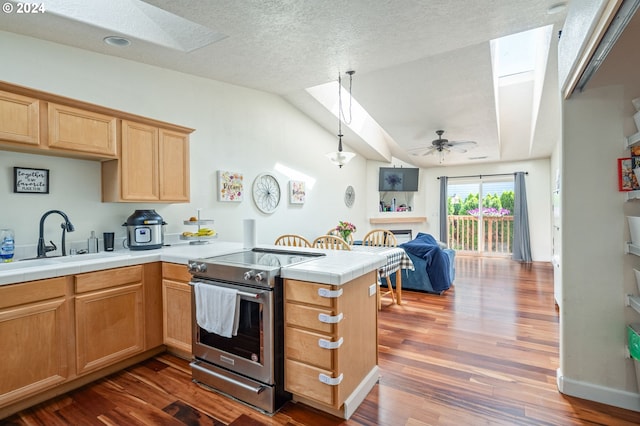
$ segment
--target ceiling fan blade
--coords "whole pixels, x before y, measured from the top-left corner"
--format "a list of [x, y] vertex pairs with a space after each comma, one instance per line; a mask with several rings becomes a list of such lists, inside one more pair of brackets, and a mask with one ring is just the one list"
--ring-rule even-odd
[[433, 153], [435, 149], [434, 147], [430, 147], [428, 148], [416, 148], [409, 150], [408, 151], [409, 154], [413, 156], [424, 156], [429, 155]]
[[450, 151], [454, 151], [458, 153], [466, 153], [467, 151], [468, 150], [459, 146], [450, 146]]
[[477, 145], [477, 142], [473, 141], [469, 141], [463, 140], [465, 141], [453, 141], [449, 142], [448, 146], [453, 146], [470, 145]]

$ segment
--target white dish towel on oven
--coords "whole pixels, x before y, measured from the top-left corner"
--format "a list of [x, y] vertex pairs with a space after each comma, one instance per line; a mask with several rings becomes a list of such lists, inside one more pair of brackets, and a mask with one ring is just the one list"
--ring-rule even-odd
[[240, 299], [237, 290], [208, 284], [196, 283], [194, 288], [195, 292], [196, 306], [196, 320], [199, 326], [208, 332], [217, 334], [224, 337], [231, 337], [237, 335], [239, 320], [239, 315]]

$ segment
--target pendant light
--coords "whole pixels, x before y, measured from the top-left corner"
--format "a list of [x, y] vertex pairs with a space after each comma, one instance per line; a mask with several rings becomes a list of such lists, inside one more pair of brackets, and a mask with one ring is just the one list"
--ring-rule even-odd
[[352, 76], [356, 72], [352, 70], [345, 73], [349, 76], [349, 118], [348, 122], [345, 118], [343, 110], [341, 93], [342, 91], [341, 76], [339, 73], [338, 82], [338, 119], [339, 123], [338, 138], [338, 150], [325, 155], [330, 159], [331, 162], [341, 168], [349, 162], [357, 154], [343, 150], [342, 141], [343, 134], [342, 133], [342, 121], [344, 118], [345, 124], [350, 124], [352, 120], [352, 96], [351, 92], [352, 88]]

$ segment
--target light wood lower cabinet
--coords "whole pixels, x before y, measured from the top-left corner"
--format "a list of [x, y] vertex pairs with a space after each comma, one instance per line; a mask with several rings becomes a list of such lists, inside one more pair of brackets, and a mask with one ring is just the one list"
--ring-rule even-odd
[[192, 354], [192, 322], [191, 313], [192, 311], [191, 286], [188, 284], [191, 278], [186, 265], [169, 263], [163, 263], [162, 281], [163, 301], [163, 340], [165, 345], [171, 350], [177, 351], [177, 354], [185, 357], [190, 358]]
[[83, 374], [114, 363], [143, 351], [144, 347], [144, 317], [142, 271], [142, 266], [132, 266], [117, 269], [88, 273], [75, 276], [75, 306], [76, 352], [77, 374]]
[[284, 283], [285, 288], [285, 387], [287, 391], [311, 401], [334, 410], [339, 410], [360, 384], [377, 367], [377, 332], [376, 275], [374, 271], [341, 286], [333, 286], [286, 279]]
[[69, 375], [68, 360], [69, 349], [68, 345], [70, 317], [66, 295], [68, 286], [66, 277], [50, 279], [0, 287], [0, 382], [0, 407], [41, 391], [45, 390], [65, 381]]
[[154, 355], [163, 350], [162, 311], [161, 262], [154, 262], [141, 265], [130, 266], [36, 281], [0, 286], [0, 419], [57, 394], [62, 390], [67, 391]]
[[48, 147], [54, 150], [61, 150], [74, 152], [98, 158], [117, 158], [117, 125], [118, 121], [116, 117], [53, 103], [48, 103]]

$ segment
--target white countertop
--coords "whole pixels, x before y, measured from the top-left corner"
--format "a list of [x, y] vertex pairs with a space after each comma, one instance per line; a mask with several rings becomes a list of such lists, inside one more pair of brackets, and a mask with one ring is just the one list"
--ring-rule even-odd
[[[8, 263], [0, 263], [0, 285], [4, 285], [121, 267], [161, 261], [182, 264], [187, 264], [190, 259], [204, 258], [234, 252], [242, 249], [242, 243], [215, 241], [209, 244], [197, 245], [182, 243], [152, 250], [119, 250], [108, 252], [22, 261], [18, 260]], [[379, 268], [386, 264], [386, 258], [381, 255], [367, 253], [336, 250], [326, 250], [265, 245], [258, 245], [264, 248], [276, 248], [281, 250], [322, 252], [327, 255], [306, 262], [282, 268], [281, 277], [335, 285], [344, 284], [366, 273]]]

